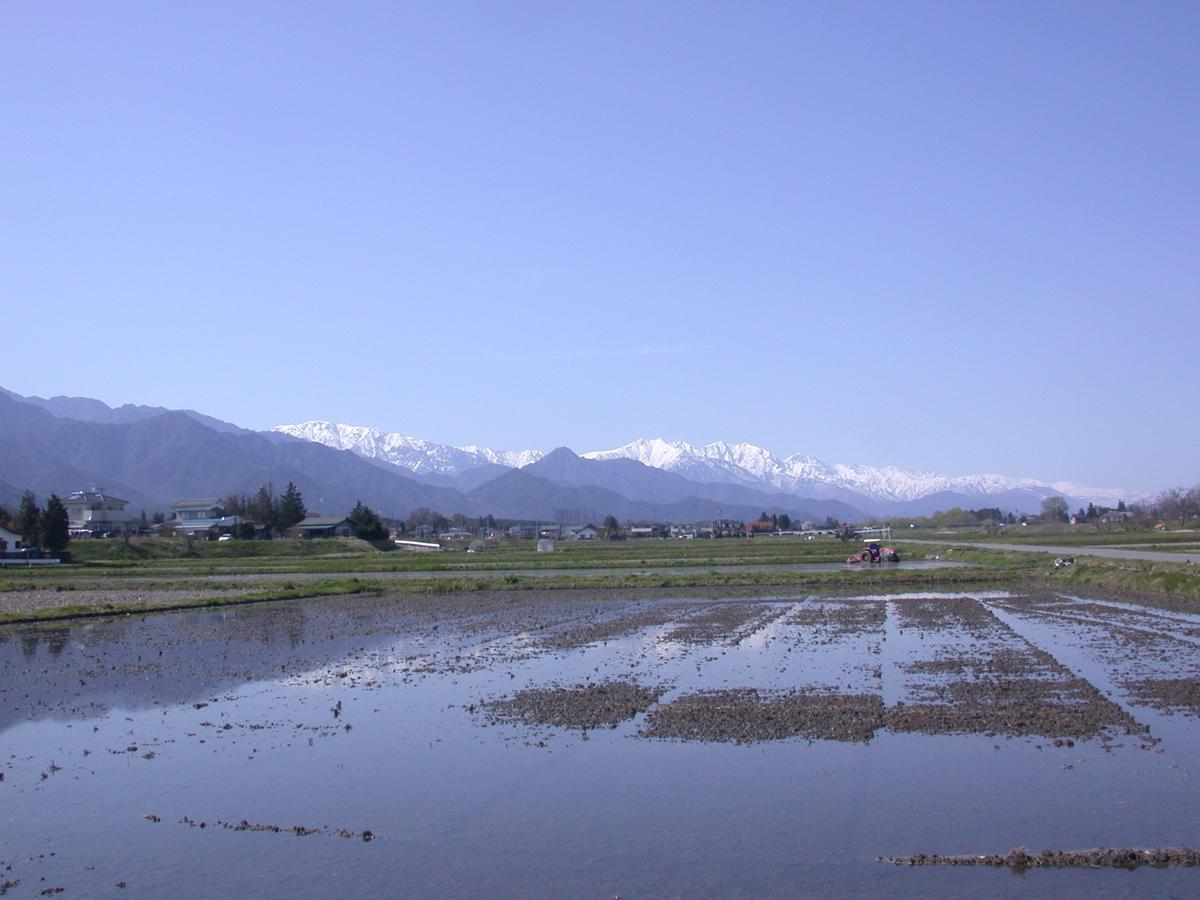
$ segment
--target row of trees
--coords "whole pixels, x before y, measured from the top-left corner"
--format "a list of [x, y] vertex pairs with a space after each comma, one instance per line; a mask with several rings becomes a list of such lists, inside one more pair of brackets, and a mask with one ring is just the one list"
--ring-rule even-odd
[[9, 530], [22, 536], [24, 547], [39, 548], [55, 554], [65, 549], [69, 541], [69, 519], [65, 506], [56, 494], [51, 495], [44, 509], [39, 506], [35, 494], [27, 489], [23, 494], [16, 515], [10, 514], [0, 506], [0, 523]]
[[[957, 506], [924, 516], [906, 517], [903, 520], [906, 526], [910, 523], [919, 528], [945, 528], [1015, 524], [1020, 520], [1013, 512], [1002, 512], [999, 508], [989, 507], [974, 509], [964, 509]], [[890, 521], [885, 521], [876, 517], [869, 517], [864, 524], [874, 527], [890, 524]]]
[[1200, 484], [1187, 489], [1180, 487], [1170, 489], [1160, 493], [1147, 510], [1135, 510], [1135, 517], [1139, 513], [1149, 513], [1148, 518], [1153, 518], [1166, 523], [1178, 522], [1181, 528], [1186, 527], [1188, 523], [1200, 519]]
[[757, 521], [762, 525], [761, 530], [767, 530], [769, 522], [769, 529], [773, 531], [787, 531], [791, 530], [792, 524], [789, 514], [777, 514], [773, 513], [769, 516], [764, 510]]
[[260, 524], [272, 532], [285, 530], [294, 526], [306, 517], [307, 513], [301, 493], [294, 483], [289, 482], [282, 497], [276, 496], [273, 485], [269, 483], [261, 486], [253, 496], [243, 495], [229, 495], [222, 504], [226, 516], [236, 515]]

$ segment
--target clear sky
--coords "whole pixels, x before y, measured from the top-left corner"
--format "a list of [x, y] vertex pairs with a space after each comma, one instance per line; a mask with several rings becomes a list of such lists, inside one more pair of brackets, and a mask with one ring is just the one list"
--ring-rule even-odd
[[983, 471], [1145, 489], [1200, 482], [1197, 358], [1200, 309], [1200, 3], [334, 2], [8, 2], [0, 6], [0, 385], [20, 392], [194, 408], [253, 428], [317, 418], [382, 427], [447, 443], [594, 450], [650, 435], [691, 441], [748, 440], [783, 454], [964, 473]]

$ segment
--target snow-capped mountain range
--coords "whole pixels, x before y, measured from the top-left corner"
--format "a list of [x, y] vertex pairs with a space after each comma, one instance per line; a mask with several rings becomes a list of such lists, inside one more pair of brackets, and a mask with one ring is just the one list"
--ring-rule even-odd
[[1114, 504], [1130, 497], [1129, 492], [1119, 489], [1095, 488], [1064, 481], [1050, 482], [993, 474], [948, 476], [926, 471], [912, 471], [893, 466], [830, 464], [810, 455], [794, 454], [781, 459], [759, 446], [748, 443], [730, 444], [720, 441], [697, 447], [683, 442], [654, 439], [640, 439], [615, 449], [580, 454], [591, 459], [631, 458], [650, 466], [676, 472], [694, 480], [709, 481], [737, 480], [758, 486], [769, 485], [789, 493], [806, 493], [816, 488], [847, 490], [876, 500], [899, 501], [915, 500], [941, 491], [974, 495], [991, 495], [1016, 490], [1034, 490], [1080, 497], [1097, 502]]
[[[1060, 493], [1074, 500], [1110, 505], [1135, 498], [1129, 492], [1110, 488], [1095, 488], [1062, 481], [1050, 482], [992, 474], [948, 476], [926, 471], [911, 471], [892, 466], [829, 464], [812, 456], [797, 454], [780, 458], [764, 448], [748, 443], [715, 442], [701, 446], [658, 438], [636, 440], [619, 448], [582, 453], [583, 458], [596, 460], [629, 459], [700, 482], [741, 484], [759, 489], [821, 499], [860, 501], [865, 498], [882, 503], [910, 503], [939, 493], [979, 497], [979, 505], [987, 505], [989, 496], [998, 500], [1018, 494], [1047, 496]], [[365, 458], [397, 465], [419, 476], [453, 476], [488, 464], [520, 468], [540, 460], [545, 454], [538, 450], [500, 451], [475, 446], [455, 447], [368, 427], [311, 421], [298, 424], [276, 426], [273, 431], [354, 453]]]
[[499, 451], [474, 446], [454, 447], [369, 427], [338, 424], [322, 421], [309, 421], [300, 424], [275, 426], [273, 431], [343, 450], [349, 450], [364, 458], [387, 462], [421, 475], [456, 475], [473, 468], [490, 464], [519, 468], [541, 459], [544, 454], [539, 451]]

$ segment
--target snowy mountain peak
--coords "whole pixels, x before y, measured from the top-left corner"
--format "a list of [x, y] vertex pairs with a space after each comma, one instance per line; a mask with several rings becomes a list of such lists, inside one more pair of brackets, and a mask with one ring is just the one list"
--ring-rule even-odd
[[495, 464], [513, 467], [526, 465], [541, 458], [541, 451], [500, 451], [475, 446], [459, 447], [444, 445], [396, 433], [388, 433], [375, 428], [334, 423], [315, 420], [297, 424], [275, 426], [273, 431], [343, 450], [349, 450], [364, 458], [376, 459], [405, 468], [417, 474], [453, 475], [487, 464]]
[[[1111, 505], [1136, 498], [1122, 490], [1087, 487], [1069, 482], [1045, 482], [994, 474], [951, 476], [893, 466], [830, 464], [812, 455], [794, 454], [781, 459], [762, 447], [748, 442], [717, 441], [698, 447], [685, 442], [654, 438], [639, 438], [618, 448], [582, 453], [583, 458], [594, 460], [629, 459], [700, 482], [741, 484], [764, 490], [814, 498], [840, 499], [855, 503], [868, 499], [882, 504], [907, 503], [944, 492], [977, 499], [980, 506], [995, 502], [987, 498], [1019, 492], [1029, 499], [1060, 493], [1077, 500]], [[311, 421], [298, 424], [278, 426], [273, 430], [403, 467], [417, 474], [453, 475], [488, 464], [519, 468], [540, 460], [545, 454], [537, 450], [501, 451], [476, 446], [454, 447], [369, 427]]]
[[855, 495], [885, 502], [913, 501], [942, 491], [979, 497], [982, 505], [988, 496], [1020, 490], [1046, 496], [1057, 492], [1087, 501], [1114, 504], [1120, 499], [1130, 499], [1129, 492], [1116, 489], [1093, 488], [1066, 482], [1051, 483], [992, 474], [947, 476], [928, 471], [903, 469], [893, 465], [881, 466], [830, 464], [812, 455], [794, 454], [781, 459], [755, 443], [716, 441], [697, 448], [686, 443], [658, 439], [639, 439], [616, 449], [582, 454], [591, 459], [629, 458], [703, 482], [726, 481], [805, 496], [828, 497]]
[[632, 442], [613, 450], [592, 451], [580, 455], [584, 458], [598, 460], [621, 458], [633, 459], [650, 467], [669, 470], [682, 459], [696, 452], [687, 442], [669, 442], [659, 438], [646, 439], [640, 438]]

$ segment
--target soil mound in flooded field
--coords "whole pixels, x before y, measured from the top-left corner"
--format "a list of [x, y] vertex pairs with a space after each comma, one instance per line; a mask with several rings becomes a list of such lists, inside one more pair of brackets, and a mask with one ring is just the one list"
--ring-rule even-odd
[[1150, 679], [1128, 683], [1127, 686], [1138, 700], [1169, 714], [1179, 709], [1200, 716], [1200, 679], [1190, 678], [1180, 679]]
[[1200, 864], [1200, 850], [1181, 848], [1128, 849], [1102, 848], [1080, 851], [1045, 850], [1035, 856], [1018, 847], [1006, 855], [965, 855], [951, 856], [918, 854], [904, 857], [882, 857], [877, 860], [902, 866], [968, 866], [1007, 867], [1019, 872], [1037, 868], [1114, 868], [1133, 869], [1143, 866], [1163, 868], [1170, 866], [1195, 866]]
[[750, 689], [697, 692], [681, 697], [652, 711], [640, 736], [703, 741], [745, 743], [778, 740], [798, 736], [805, 738], [854, 742], [869, 741], [883, 724], [884, 706], [881, 698], [875, 695], [808, 692], [773, 692]]
[[513, 697], [487, 703], [484, 708], [489, 721], [544, 725], [582, 729], [613, 727], [645, 710], [665, 692], [665, 688], [641, 686], [630, 682], [607, 681], [593, 684], [578, 684], [572, 687], [555, 686], [518, 691]]

